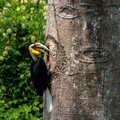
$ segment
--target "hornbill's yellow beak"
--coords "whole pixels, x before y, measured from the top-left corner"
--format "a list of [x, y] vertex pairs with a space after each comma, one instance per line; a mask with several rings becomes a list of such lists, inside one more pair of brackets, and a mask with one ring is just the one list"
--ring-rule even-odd
[[45, 53], [43, 54], [48, 54], [48, 52], [50, 52], [48, 48], [44, 45], [40, 43], [36, 43], [34, 45], [34, 49], [37, 51]]

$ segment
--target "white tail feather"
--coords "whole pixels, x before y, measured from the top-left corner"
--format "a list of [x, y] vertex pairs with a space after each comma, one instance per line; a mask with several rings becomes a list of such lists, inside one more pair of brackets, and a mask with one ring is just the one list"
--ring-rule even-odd
[[52, 99], [49, 89], [47, 87], [47, 90], [45, 92], [46, 98], [47, 110], [49, 112], [51, 112], [53, 106], [52, 105]]

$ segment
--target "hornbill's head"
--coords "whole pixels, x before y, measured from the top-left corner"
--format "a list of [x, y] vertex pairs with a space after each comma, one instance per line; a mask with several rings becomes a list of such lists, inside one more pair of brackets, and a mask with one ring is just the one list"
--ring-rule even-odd
[[31, 44], [29, 47], [29, 52], [31, 56], [34, 61], [38, 61], [36, 60], [40, 57], [41, 53], [42, 52], [46, 54], [48, 53], [49, 49], [44, 45], [40, 43], [33, 43], [35, 44]]

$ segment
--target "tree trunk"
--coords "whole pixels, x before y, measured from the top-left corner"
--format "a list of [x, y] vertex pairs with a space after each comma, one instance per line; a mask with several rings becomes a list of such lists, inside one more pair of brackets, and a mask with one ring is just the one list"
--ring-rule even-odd
[[44, 116], [44, 120], [120, 120], [120, 61], [120, 34], [119, 36], [120, 28], [120, 0], [48, 0], [48, 5], [49, 7], [48, 12], [48, 16], [46, 38], [46, 44], [49, 48], [51, 50], [51, 54], [49, 54], [49, 58], [46, 57], [47, 64], [49, 68], [53, 73], [51, 81], [51, 91], [53, 103], [53, 108], [51, 112], [47, 112], [46, 105], [45, 101]]

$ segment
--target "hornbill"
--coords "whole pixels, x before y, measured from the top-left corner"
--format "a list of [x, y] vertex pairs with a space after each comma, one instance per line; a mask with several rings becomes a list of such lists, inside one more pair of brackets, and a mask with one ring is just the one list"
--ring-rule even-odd
[[45, 63], [42, 57], [41, 58], [41, 54], [42, 52], [46, 54], [50, 51], [49, 50], [47, 47], [40, 43], [34, 43], [36, 44], [31, 44], [29, 47], [29, 52], [32, 58], [32, 61], [30, 70], [33, 83], [34, 87], [35, 88], [38, 95], [42, 96], [44, 91], [46, 92], [45, 96], [46, 95], [47, 106], [48, 112], [52, 110], [52, 100], [51, 95], [49, 89], [49, 85], [50, 81], [51, 73], [47, 68]]

